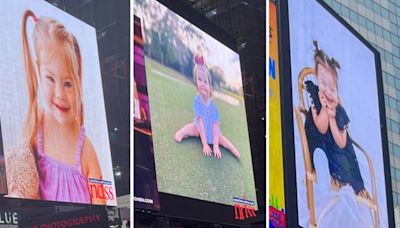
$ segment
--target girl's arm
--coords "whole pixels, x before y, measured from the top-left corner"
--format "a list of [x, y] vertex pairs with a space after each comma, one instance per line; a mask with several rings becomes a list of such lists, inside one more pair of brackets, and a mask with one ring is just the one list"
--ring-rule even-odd
[[7, 171], [6, 173], [8, 193], [8, 197], [18, 198], [35, 199], [40, 199], [39, 186], [39, 177], [33, 151], [32, 150], [30, 145], [26, 144], [25, 145], [21, 145], [14, 148], [8, 148], [5, 152], [5, 167]]
[[[88, 179], [91, 178], [102, 180], [102, 174], [97, 155], [95, 150], [93, 146], [88, 138], [86, 138], [82, 152], [82, 169], [85, 175]], [[106, 204], [106, 196], [105, 192], [104, 185], [99, 183], [90, 183], [89, 181], [88, 185], [91, 198], [91, 203], [93, 204], [102, 205]]]
[[322, 107], [320, 111], [320, 112], [319, 116], [315, 107], [314, 105], [311, 109], [313, 120], [317, 128], [320, 133], [324, 134], [327, 132], [329, 124], [327, 111], [325, 107]]
[[329, 118], [329, 124], [335, 143], [340, 147], [338, 148], [343, 149], [346, 145], [347, 135], [347, 131], [346, 127], [341, 131], [339, 129], [335, 118]]
[[221, 158], [221, 153], [219, 149], [219, 133], [218, 128], [219, 130], [219, 124], [217, 123], [213, 123], [213, 147], [214, 155], [219, 158]]
[[203, 146], [203, 153], [207, 156], [211, 155], [211, 149], [208, 144], [206, 138], [204, 127], [203, 120], [201, 117], [197, 117], [197, 121], [199, 129], [198, 129], [199, 131], [201, 142]]

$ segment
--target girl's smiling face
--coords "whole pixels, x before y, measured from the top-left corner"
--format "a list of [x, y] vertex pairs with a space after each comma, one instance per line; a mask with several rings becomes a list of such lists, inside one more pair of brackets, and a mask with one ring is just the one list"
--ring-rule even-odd
[[320, 94], [320, 99], [321, 101], [326, 100], [326, 105], [329, 105], [335, 108], [339, 100], [338, 94], [337, 83], [337, 76], [335, 72], [323, 64], [318, 64], [317, 73], [317, 78]]
[[209, 99], [211, 96], [211, 91], [209, 78], [207, 73], [206, 69], [201, 69], [201, 68], [197, 70], [197, 75], [196, 80], [197, 90], [204, 100]]
[[71, 68], [67, 57], [65, 49], [61, 43], [57, 45], [48, 45], [53, 49], [41, 51], [40, 59], [45, 61], [38, 63], [43, 93], [48, 109], [48, 113], [53, 117], [61, 124], [69, 124], [76, 120], [78, 116], [78, 106], [77, 89], [76, 83], [74, 80], [72, 66]]

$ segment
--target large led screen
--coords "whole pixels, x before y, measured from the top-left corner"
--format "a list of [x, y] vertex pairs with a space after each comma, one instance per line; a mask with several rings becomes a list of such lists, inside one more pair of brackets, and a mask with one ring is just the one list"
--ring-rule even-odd
[[145, 64], [150, 107], [156, 169], [157, 183], [160, 192], [182, 196], [229, 205], [234, 205], [233, 197], [245, 198], [254, 202], [257, 209], [253, 170], [243, 93], [239, 55], [226, 46], [156, 1], [152, 0], [135, 1], [135, 14], [142, 18], [144, 44]]
[[43, 1], [8, 1], [3, 1], [0, 10], [0, 44], [0, 103], [0, 114], [2, 135], [6, 165], [8, 197], [90, 204], [99, 204], [116, 205], [116, 196], [102, 87], [96, 33], [94, 28]]
[[293, 108], [297, 195], [299, 225], [303, 227], [388, 227], [388, 217], [383, 152], [382, 140], [384, 133], [381, 127], [376, 58], [373, 50], [315, 0], [290, 0], [288, 5]]
[[268, 32], [269, 48], [269, 109], [269, 169], [269, 215], [270, 227], [285, 227], [285, 201], [283, 159], [282, 141], [281, 110], [280, 78], [279, 65], [278, 37], [277, 14], [277, 10], [276, 3], [269, 1], [269, 28]]
[[151, 124], [151, 118], [149, 106], [149, 102], [147, 88], [147, 82], [144, 59], [143, 48], [143, 43], [141, 19], [135, 16], [134, 17], [134, 89], [133, 93], [134, 107], [134, 173], [135, 176], [134, 181], [134, 202], [135, 208], [148, 209], [157, 210], [155, 209], [160, 209], [158, 189], [157, 188], [155, 168]]

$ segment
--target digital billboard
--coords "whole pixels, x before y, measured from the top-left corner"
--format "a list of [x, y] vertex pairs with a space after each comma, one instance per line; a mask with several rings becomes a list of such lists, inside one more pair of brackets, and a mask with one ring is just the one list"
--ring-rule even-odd
[[3, 1], [0, 11], [0, 27], [4, 29], [0, 33], [1, 50], [0, 61], [0, 115], [7, 179], [8, 197], [76, 203], [116, 205], [116, 196], [102, 87], [96, 33], [94, 28], [44, 1], [36, 0], [32, 1]]
[[[3, 144], [2, 135], [0, 134], [0, 194], [4, 194], [3, 195], [7, 194], [7, 184], [5, 168], [5, 162], [4, 155]], [[0, 121], [0, 131], [1, 133], [1, 119]]]
[[227, 205], [234, 205], [234, 197], [243, 197], [253, 202], [256, 209], [257, 207], [254, 178], [243, 92], [239, 55], [237, 53], [155, 0], [135, 1], [134, 7], [135, 14], [142, 19], [143, 27], [144, 50], [148, 92], [151, 114], [151, 120], [158, 190], [162, 192]]
[[389, 227], [385, 166], [384, 161], [388, 163], [387, 154], [386, 139], [379, 59], [378, 52], [346, 24], [338, 19], [319, 2], [312, 0], [290, 0], [288, 4], [290, 51], [290, 62], [292, 90], [294, 145], [295, 152], [298, 224], [303, 227]]
[[143, 46], [141, 19], [135, 16], [134, 17], [134, 95], [133, 93], [134, 101], [134, 173], [135, 177], [134, 194], [135, 208], [148, 209], [156, 210], [160, 208], [155, 169], [153, 144], [152, 140], [151, 119], [147, 88], [147, 84]]
[[268, 31], [269, 57], [268, 61], [269, 67], [269, 121], [268, 125], [269, 131], [269, 169], [269, 215], [270, 227], [285, 227], [285, 198], [284, 183], [283, 160], [282, 142], [281, 109], [280, 79], [279, 66], [278, 37], [277, 14], [277, 10], [276, 3], [269, 1], [269, 27]]

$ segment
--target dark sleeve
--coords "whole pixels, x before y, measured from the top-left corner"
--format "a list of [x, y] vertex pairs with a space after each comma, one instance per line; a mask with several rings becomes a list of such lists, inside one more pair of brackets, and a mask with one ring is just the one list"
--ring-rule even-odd
[[313, 83], [312, 81], [308, 80], [306, 82], [305, 80], [306, 89], [311, 98], [312, 102], [316, 109], [318, 114], [320, 114], [319, 113], [321, 109], [321, 105], [318, 94], [319, 90], [318, 86]]
[[344, 128], [350, 121], [347, 115], [347, 114], [344, 109], [339, 103], [338, 106], [336, 108], [336, 121], [339, 129], [341, 130], [345, 129]]

